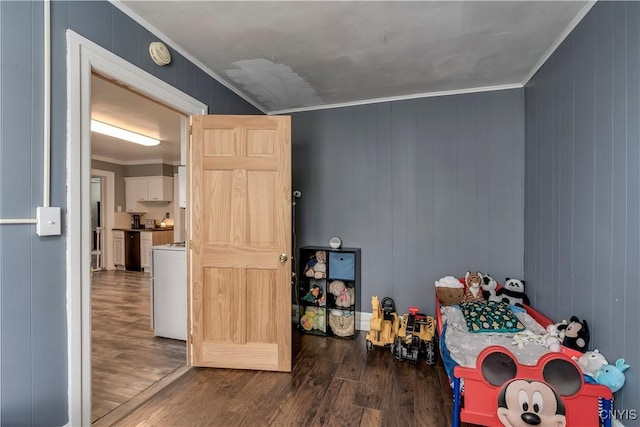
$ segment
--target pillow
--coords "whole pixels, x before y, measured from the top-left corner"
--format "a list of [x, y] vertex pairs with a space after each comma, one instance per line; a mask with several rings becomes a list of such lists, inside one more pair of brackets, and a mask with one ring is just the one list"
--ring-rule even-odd
[[459, 304], [465, 318], [469, 332], [518, 332], [526, 329], [523, 325], [511, 310], [508, 304], [502, 302], [488, 301], [476, 301]]

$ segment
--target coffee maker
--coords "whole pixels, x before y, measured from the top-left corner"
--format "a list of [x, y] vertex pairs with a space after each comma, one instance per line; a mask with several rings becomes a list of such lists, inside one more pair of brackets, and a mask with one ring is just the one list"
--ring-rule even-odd
[[132, 218], [131, 227], [133, 229], [137, 229], [141, 228], [140, 221], [140, 215], [138, 214], [132, 214]]

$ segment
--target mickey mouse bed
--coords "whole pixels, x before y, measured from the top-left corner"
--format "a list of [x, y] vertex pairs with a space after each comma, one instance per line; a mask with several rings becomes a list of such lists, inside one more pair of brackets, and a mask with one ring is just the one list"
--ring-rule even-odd
[[[476, 300], [458, 304], [452, 294], [460, 295], [453, 280], [448, 290], [437, 287], [436, 309], [442, 359], [452, 384], [454, 399], [453, 425], [457, 427], [461, 421], [487, 426], [522, 426], [531, 425], [560, 427], [565, 426], [611, 426], [609, 417], [600, 418], [599, 413], [608, 414], [612, 395], [611, 390], [605, 386], [586, 383], [580, 367], [570, 358], [572, 350], [563, 347], [559, 353], [550, 351], [549, 342], [545, 340], [546, 326], [552, 324], [551, 320], [528, 306], [521, 308], [494, 301]], [[468, 286], [463, 293], [469, 293]]]

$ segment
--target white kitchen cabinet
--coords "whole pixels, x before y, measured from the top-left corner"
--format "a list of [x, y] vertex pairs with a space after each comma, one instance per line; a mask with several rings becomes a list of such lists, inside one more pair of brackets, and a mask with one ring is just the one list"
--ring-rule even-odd
[[154, 202], [169, 202], [173, 201], [173, 177], [157, 176], [159, 177], [149, 177], [147, 181], [147, 201]]
[[146, 212], [147, 210], [145, 206], [138, 203], [146, 201], [148, 196], [147, 185], [148, 181], [146, 177], [125, 177], [125, 190], [126, 212]]
[[126, 212], [147, 212], [148, 210], [144, 203], [161, 202], [171, 202], [173, 199], [173, 177], [153, 176], [151, 177], [125, 177], [125, 188]]
[[116, 267], [125, 267], [125, 252], [124, 231], [120, 230], [113, 230], [112, 238], [113, 244], [113, 262]]
[[143, 269], [147, 269], [151, 268], [151, 252], [153, 244], [153, 232], [140, 232], [140, 265]]

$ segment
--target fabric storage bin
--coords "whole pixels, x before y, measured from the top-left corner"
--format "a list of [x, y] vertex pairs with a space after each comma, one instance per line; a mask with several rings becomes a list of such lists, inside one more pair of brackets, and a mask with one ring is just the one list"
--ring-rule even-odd
[[351, 281], [355, 280], [355, 253], [330, 252], [329, 255], [329, 266], [328, 264], [329, 276], [332, 279], [338, 279]]

